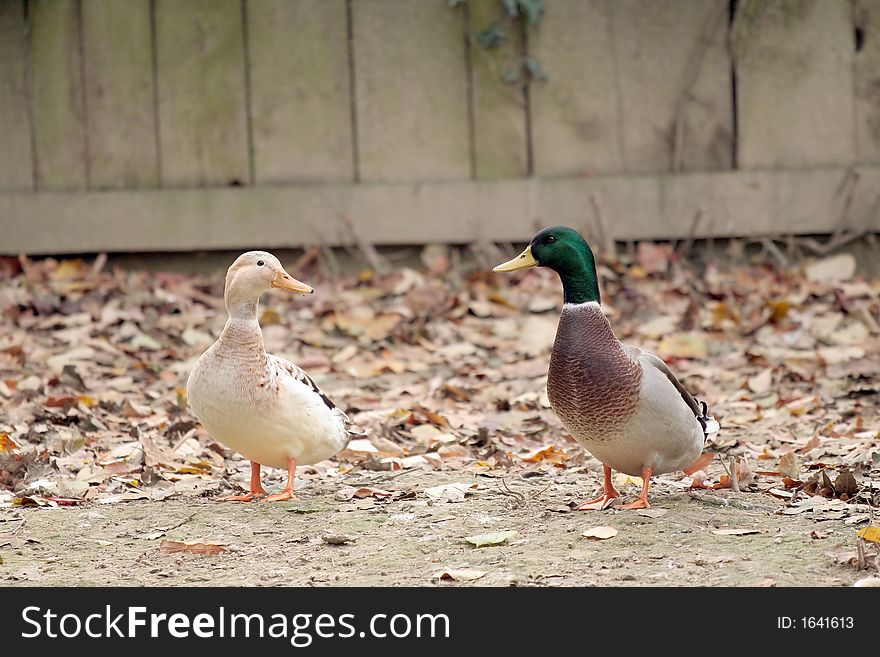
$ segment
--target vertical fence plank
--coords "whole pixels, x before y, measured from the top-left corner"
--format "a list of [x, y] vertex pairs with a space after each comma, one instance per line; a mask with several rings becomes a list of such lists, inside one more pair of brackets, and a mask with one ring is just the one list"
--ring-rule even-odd
[[549, 79], [531, 86], [531, 106], [534, 173], [540, 176], [585, 175], [620, 172], [622, 161], [618, 93], [610, 28], [611, 10], [609, 0], [553, 0], [546, 5], [546, 12], [537, 29], [530, 34], [529, 52], [538, 58]]
[[[521, 80], [506, 82], [505, 77], [510, 69], [521, 75], [524, 50], [523, 35], [519, 23], [509, 19], [499, 0], [471, 0], [468, 4], [468, 24], [472, 89], [475, 170], [477, 179], [486, 180], [527, 176], [528, 172], [528, 151], [525, 97]], [[497, 47], [488, 48], [480, 45], [477, 35], [486, 31], [496, 25], [503, 33], [503, 42]]]
[[737, 72], [738, 146], [740, 168], [778, 167], [799, 167], [851, 163], [855, 157], [853, 90], [853, 32], [851, 4], [847, 2], [829, 2], [822, 0], [778, 0], [770, 3], [756, 2], [740, 3], [732, 37]]
[[470, 157], [466, 67], [462, 16], [444, 0], [425, 0], [418, 2], [400, 2], [396, 0], [357, 0], [352, 3], [359, 163], [362, 181], [401, 181], [467, 179], [470, 175]]
[[855, 57], [855, 96], [857, 161], [863, 164], [880, 164], [880, 0], [855, 0], [855, 12], [856, 26], [861, 30], [860, 39]]
[[23, 2], [0, 2], [0, 155], [0, 190], [29, 190], [33, 188], [33, 166], [30, 122], [28, 116], [26, 73], [26, 47]]
[[242, 6], [240, 0], [156, 0], [157, 81], [159, 101], [160, 155], [163, 186], [248, 184], [249, 168]]
[[158, 185], [157, 153], [156, 149], [150, 0], [132, 0], [122, 3], [111, 0], [83, 0], [83, 47], [89, 151], [90, 183], [91, 188], [114, 188], [153, 187]]
[[37, 180], [38, 189], [83, 189], [88, 187], [88, 155], [81, 69], [78, 4], [75, 0], [34, 0], [31, 4], [31, 51], [33, 90], [33, 118]]
[[663, 2], [652, 0], [616, 0], [612, 5], [616, 73], [620, 87], [624, 167], [627, 172], [702, 171], [729, 169], [732, 165], [732, 121], [731, 64], [726, 42], [729, 18], [729, 3], [725, 0], [678, 0]]
[[339, 182], [354, 180], [354, 171], [346, 0], [248, 0], [248, 22], [255, 177], [257, 183], [300, 182]]

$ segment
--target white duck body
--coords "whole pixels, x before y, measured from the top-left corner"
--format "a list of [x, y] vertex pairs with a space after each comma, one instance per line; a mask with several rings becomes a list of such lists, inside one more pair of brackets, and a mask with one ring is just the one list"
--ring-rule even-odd
[[301, 368], [282, 358], [266, 353], [257, 316], [258, 301], [261, 294], [274, 286], [299, 292], [312, 290], [288, 275], [274, 256], [265, 252], [250, 252], [240, 256], [230, 268], [227, 276], [225, 298], [229, 318], [220, 337], [197, 361], [187, 381], [188, 401], [194, 414], [213, 437], [255, 463], [275, 468], [287, 468], [292, 458], [300, 465], [314, 464], [331, 457], [346, 447], [353, 433], [358, 433], [342, 410], [336, 407]]
[[552, 407], [573, 437], [598, 460], [615, 470], [634, 476], [641, 476], [644, 468], [651, 468], [654, 474], [683, 470], [695, 462], [702, 452], [707, 434], [717, 431], [717, 424], [684, 389], [663, 361], [655, 355], [637, 348], [624, 346], [616, 338], [598, 303], [589, 302], [581, 304], [565, 304], [561, 316], [548, 375], [548, 394]]
[[265, 353], [260, 329], [256, 320], [241, 320], [231, 317], [218, 341], [202, 355], [191, 373], [187, 385], [188, 400], [194, 413], [213, 437], [248, 459], [269, 467], [286, 468], [291, 457], [301, 465], [313, 464], [328, 459], [346, 447], [351, 437], [348, 417], [330, 402], [303, 370], [287, 360]]

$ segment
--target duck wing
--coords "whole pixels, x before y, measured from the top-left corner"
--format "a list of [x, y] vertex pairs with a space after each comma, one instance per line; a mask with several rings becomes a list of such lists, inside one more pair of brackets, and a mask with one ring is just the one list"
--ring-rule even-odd
[[631, 355], [639, 361], [643, 366], [653, 367], [663, 373], [676, 389], [685, 403], [691, 410], [703, 428], [704, 437], [717, 432], [720, 428], [719, 423], [711, 416], [707, 414], [708, 408], [706, 403], [698, 400], [692, 396], [677, 378], [665, 362], [661, 358], [650, 352], [635, 347], [627, 347]]
[[334, 414], [338, 415], [343, 422], [350, 440], [352, 436], [363, 436], [367, 434], [366, 430], [354, 424], [346, 413], [336, 405], [307, 373], [300, 367], [286, 359], [267, 353], [269, 380], [274, 380], [286, 377], [291, 377], [310, 388]]

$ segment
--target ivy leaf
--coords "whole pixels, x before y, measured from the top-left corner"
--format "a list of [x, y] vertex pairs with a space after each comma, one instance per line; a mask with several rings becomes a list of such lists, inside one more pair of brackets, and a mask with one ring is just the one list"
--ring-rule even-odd
[[529, 23], [533, 27], [537, 27], [544, 9], [544, 4], [543, 0], [518, 0], [519, 7], [521, 8]]
[[504, 7], [508, 13], [511, 18], [516, 18], [519, 14], [518, 4], [518, 0], [501, 0]]
[[505, 83], [510, 84], [516, 83], [520, 79], [520, 75], [516, 68], [508, 67], [504, 73], [503, 79]]
[[525, 65], [531, 77], [541, 80], [548, 80], [547, 76], [542, 68], [539, 60], [533, 56], [527, 56], [525, 59]]
[[494, 49], [499, 47], [504, 42], [505, 36], [504, 32], [500, 26], [496, 23], [493, 23], [490, 27], [485, 30], [474, 33], [479, 46], [485, 49]]

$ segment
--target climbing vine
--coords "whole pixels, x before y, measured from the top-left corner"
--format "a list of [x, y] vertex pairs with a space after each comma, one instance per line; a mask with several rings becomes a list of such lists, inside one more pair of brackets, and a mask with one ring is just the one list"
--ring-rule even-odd
[[[498, 0], [503, 7], [505, 20], [492, 22], [483, 29], [475, 30], [471, 36], [479, 48], [489, 51], [498, 51], [509, 41], [511, 33], [520, 32], [525, 33], [528, 27], [533, 30], [538, 28], [545, 9], [544, 0]], [[534, 80], [546, 80], [547, 76], [538, 58], [526, 52], [521, 52], [499, 69], [499, 77], [507, 84], [527, 84]], [[450, 8], [467, 5], [467, 0], [448, 0]]]

